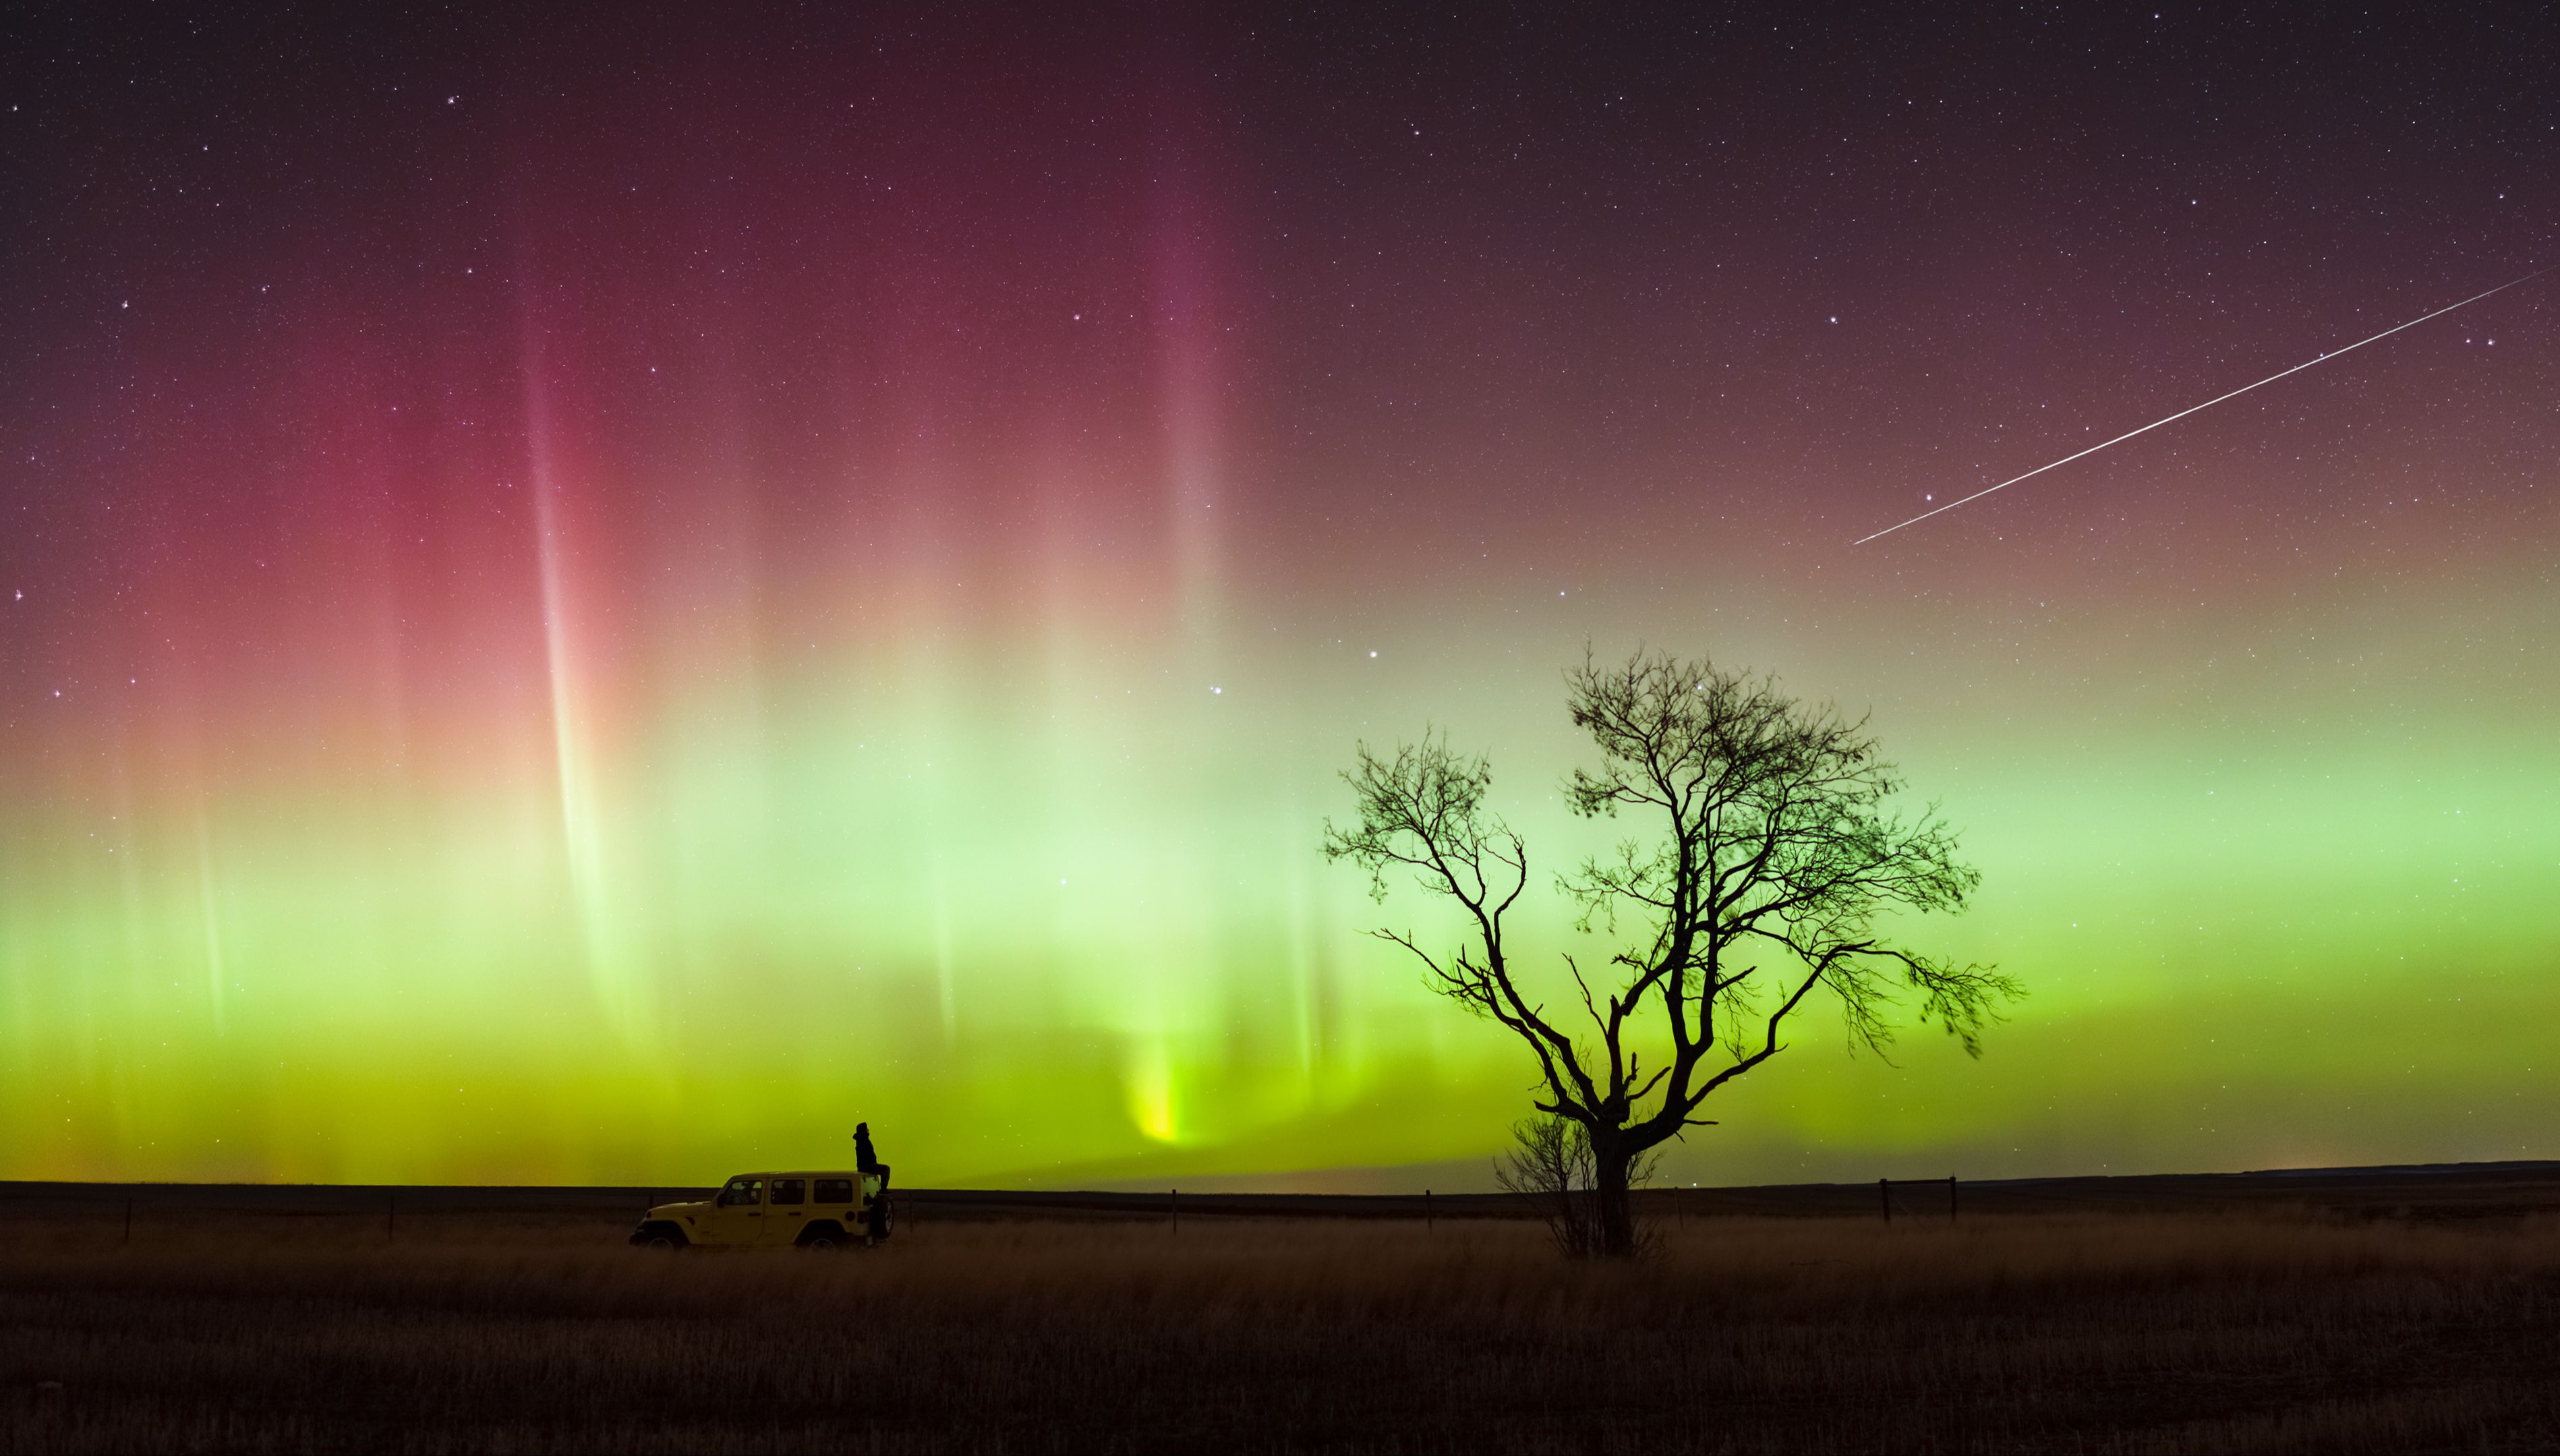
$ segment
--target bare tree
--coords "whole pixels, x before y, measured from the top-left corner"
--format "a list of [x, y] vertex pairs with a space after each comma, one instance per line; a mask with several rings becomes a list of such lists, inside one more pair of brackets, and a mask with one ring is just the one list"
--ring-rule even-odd
[[1909, 817], [1887, 804], [1905, 785], [1862, 720], [1786, 697], [1774, 679], [1641, 651], [1620, 665], [1590, 659], [1567, 675], [1567, 710], [1601, 753], [1597, 771], [1575, 768], [1562, 787], [1577, 814], [1636, 820], [1637, 834], [1555, 879], [1556, 889], [1578, 908], [1577, 927], [1615, 937], [1601, 993], [1573, 955], [1562, 957], [1588, 1025], [1563, 1024], [1520, 979], [1506, 940], [1505, 918], [1526, 890], [1531, 874], [1524, 840], [1484, 803], [1492, 772], [1485, 756], [1463, 757], [1432, 732], [1383, 756], [1360, 744], [1347, 779], [1357, 795], [1358, 823], [1325, 829], [1324, 853], [1362, 866], [1382, 903], [1390, 869], [1411, 869], [1424, 890], [1456, 900], [1470, 925], [1461, 945], [1445, 955], [1426, 950], [1410, 931], [1372, 931], [1419, 957], [1434, 990], [1511, 1030], [1532, 1050], [1543, 1077], [1536, 1109], [1578, 1125], [1587, 1141], [1596, 1185], [1599, 1252], [1627, 1255], [1637, 1244], [1629, 1192], [1634, 1162], [1694, 1124], [1707, 1096], [1783, 1051], [1782, 1028], [1818, 991], [1840, 1013], [1851, 1046], [1881, 1052], [1893, 1038], [1892, 1007], [1906, 998], [1979, 1056], [1979, 1032], [2021, 987], [1990, 966], [1948, 964], [1889, 940], [1874, 923], [1893, 910], [1958, 911], [1979, 881], [1934, 804]]

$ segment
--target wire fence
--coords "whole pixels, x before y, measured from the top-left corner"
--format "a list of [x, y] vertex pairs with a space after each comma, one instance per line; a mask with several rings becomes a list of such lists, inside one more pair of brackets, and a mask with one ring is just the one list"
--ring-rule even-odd
[[[1637, 1216], [1672, 1223], [1726, 1216], [1869, 1218], [1887, 1222], [2013, 1214], [2251, 1208], [2308, 1210], [2348, 1216], [2461, 1218], [2560, 1213], [2560, 1163], [2520, 1163], [2209, 1175], [2025, 1180], [1878, 1179], [1871, 1192], [1853, 1184], [1721, 1188], [1650, 1188], [1635, 1193]], [[0, 1182], [0, 1237], [45, 1231], [80, 1241], [130, 1243], [193, 1227], [296, 1229], [342, 1242], [463, 1237], [499, 1224], [590, 1235], [631, 1230], [652, 1205], [713, 1197], [717, 1187], [653, 1186], [573, 1187], [136, 1184]], [[1315, 1194], [1186, 1193], [1172, 1185], [1161, 1191], [889, 1189], [896, 1226], [1028, 1220], [1158, 1222], [1176, 1236], [1184, 1223], [1295, 1218], [1409, 1220], [1431, 1230], [1472, 1220], [1537, 1218], [1543, 1212], [1536, 1203], [1509, 1193]]]

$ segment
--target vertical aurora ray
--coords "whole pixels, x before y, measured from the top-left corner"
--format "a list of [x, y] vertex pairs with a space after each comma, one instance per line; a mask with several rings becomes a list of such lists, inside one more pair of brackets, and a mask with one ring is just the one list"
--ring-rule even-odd
[[204, 974], [213, 1035], [218, 1039], [225, 1034], [226, 967], [223, 952], [221, 923], [208, 823], [200, 801], [195, 816], [196, 875], [203, 935]]
[[577, 696], [567, 594], [561, 578], [560, 528], [552, 473], [539, 457], [534, 469], [535, 525], [541, 568], [543, 625], [561, 837], [588, 969], [610, 1009], [628, 1032], [628, 1001], [611, 983], [615, 968], [606, 946], [604, 873], [598, 809]]
[[559, 473], [559, 450], [547, 384], [548, 366], [528, 319], [524, 353], [525, 404], [534, 550], [539, 570], [540, 608], [560, 840], [583, 965], [606, 1020], [626, 1046], [642, 1050], [657, 1044], [638, 969], [618, 939], [620, 908], [611, 900], [605, 816], [581, 668], [573, 595], [568, 580], [567, 523]]

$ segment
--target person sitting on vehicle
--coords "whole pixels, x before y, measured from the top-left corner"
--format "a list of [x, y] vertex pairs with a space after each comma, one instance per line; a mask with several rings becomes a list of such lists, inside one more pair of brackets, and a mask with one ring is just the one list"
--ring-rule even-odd
[[867, 1231], [873, 1241], [884, 1240], [890, 1232], [890, 1204], [885, 1196], [889, 1185], [890, 1167], [879, 1160], [869, 1130], [868, 1122], [858, 1123], [855, 1136], [858, 1172], [870, 1187]]
[[890, 1168], [878, 1160], [867, 1122], [858, 1123], [855, 1135], [858, 1172], [868, 1175], [876, 1175], [880, 1178], [879, 1189], [883, 1192], [888, 1188]]

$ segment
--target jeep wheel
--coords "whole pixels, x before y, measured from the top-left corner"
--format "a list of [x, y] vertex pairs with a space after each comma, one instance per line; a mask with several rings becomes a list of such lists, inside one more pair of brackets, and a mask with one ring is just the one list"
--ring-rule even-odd
[[662, 1252], [679, 1252], [688, 1247], [689, 1242], [681, 1231], [671, 1225], [659, 1224], [648, 1228], [634, 1241], [645, 1249]]
[[839, 1235], [830, 1229], [820, 1228], [812, 1230], [800, 1240], [800, 1247], [805, 1251], [816, 1253], [836, 1253], [843, 1247]]

